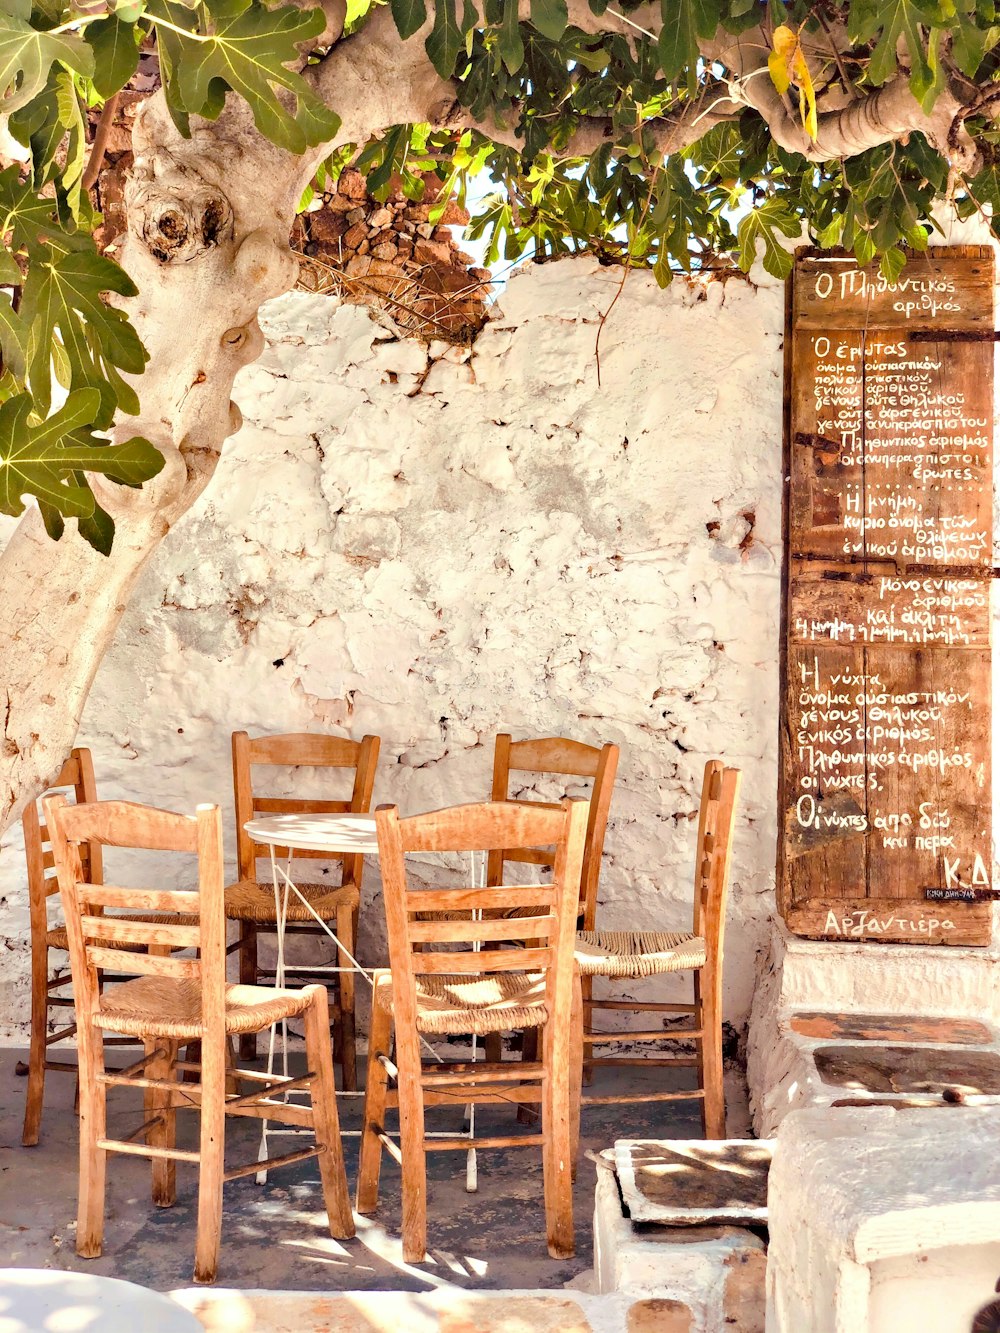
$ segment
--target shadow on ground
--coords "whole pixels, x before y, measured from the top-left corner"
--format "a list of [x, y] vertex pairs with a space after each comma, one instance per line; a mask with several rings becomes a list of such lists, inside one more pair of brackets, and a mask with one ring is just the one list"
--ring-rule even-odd
[[[400, 1243], [400, 1168], [384, 1154], [380, 1206], [373, 1218], [356, 1218], [359, 1234], [349, 1242], [333, 1241], [325, 1230], [316, 1164], [313, 1159], [271, 1174], [263, 1187], [249, 1176], [226, 1185], [219, 1284], [232, 1287], [313, 1290], [422, 1290], [441, 1285], [491, 1289], [557, 1288], [590, 1271], [592, 1261], [591, 1226], [596, 1166], [581, 1154], [574, 1195], [577, 1253], [571, 1261], [550, 1260], [545, 1245], [541, 1160], [538, 1146], [479, 1153], [479, 1192], [465, 1192], [465, 1153], [430, 1153], [428, 1160], [428, 1261], [416, 1267], [403, 1264]], [[167, 1291], [191, 1281], [196, 1213], [196, 1167], [178, 1164], [178, 1201], [172, 1209], [156, 1210], [149, 1201], [149, 1167], [142, 1159], [115, 1156], [109, 1165], [104, 1256], [94, 1261], [79, 1260], [74, 1249], [77, 1156], [72, 1077], [50, 1074], [41, 1141], [33, 1150], [19, 1146], [25, 1081], [13, 1072], [20, 1052], [0, 1050], [0, 1233], [4, 1238], [0, 1266], [50, 1267], [105, 1274]], [[701, 1131], [697, 1103], [693, 1102], [586, 1108], [581, 1149], [601, 1150], [620, 1137], [698, 1137]], [[227, 1164], [254, 1159], [259, 1131], [253, 1121], [228, 1121]], [[477, 1108], [477, 1132], [533, 1134], [534, 1127], [516, 1125], [512, 1108]], [[112, 1135], [127, 1131], [139, 1121], [133, 1093], [121, 1093], [108, 1122]], [[644, 1072], [616, 1073], [595, 1086], [595, 1091], [621, 1091], [652, 1078]], [[342, 1129], [358, 1129], [361, 1098], [339, 1099]], [[460, 1133], [463, 1112], [449, 1108], [435, 1114], [434, 1127]], [[356, 1176], [358, 1138], [344, 1137], [348, 1179], [352, 1195]], [[195, 1117], [181, 1117], [183, 1142], [194, 1147]], [[668, 1071], [680, 1088], [687, 1072]], [[281, 1140], [272, 1141], [271, 1152], [287, 1151]], [[654, 1072], [661, 1088], [663, 1070]]]

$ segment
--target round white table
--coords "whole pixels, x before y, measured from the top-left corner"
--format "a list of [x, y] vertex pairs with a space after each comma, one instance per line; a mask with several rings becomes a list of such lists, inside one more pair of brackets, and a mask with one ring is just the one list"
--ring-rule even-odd
[[41, 1330], [70, 1330], [74, 1333], [103, 1333], [107, 1330], [141, 1330], [145, 1333], [204, 1333], [202, 1324], [195, 1316], [166, 1296], [129, 1282], [102, 1276], [61, 1270], [0, 1269], [0, 1328], [5, 1333], [37, 1333]]
[[254, 842], [272, 846], [285, 846], [293, 849], [321, 851], [328, 850], [332, 856], [347, 854], [375, 854], [378, 849], [375, 819], [373, 815], [316, 813], [262, 816], [246, 822], [244, 828]]

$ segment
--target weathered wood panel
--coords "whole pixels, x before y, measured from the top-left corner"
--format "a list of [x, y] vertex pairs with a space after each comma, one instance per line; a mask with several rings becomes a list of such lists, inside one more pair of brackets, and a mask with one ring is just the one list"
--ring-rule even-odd
[[992, 879], [990, 726], [991, 698], [989, 584], [992, 562], [993, 259], [986, 248], [955, 247], [913, 257], [894, 288], [844, 256], [799, 255], [793, 278], [788, 422], [787, 584], [780, 798], [779, 907], [792, 930], [810, 936], [931, 943], [988, 944]]

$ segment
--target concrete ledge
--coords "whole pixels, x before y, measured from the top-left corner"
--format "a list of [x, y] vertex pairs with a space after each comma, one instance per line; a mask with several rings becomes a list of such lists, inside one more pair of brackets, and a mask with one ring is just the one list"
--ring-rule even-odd
[[994, 1109], [913, 1110], [816, 1108], [786, 1116], [779, 1130], [769, 1184], [768, 1333], [897, 1333], [900, 1328], [934, 1329], [934, 1333], [967, 1333], [977, 1312], [991, 1300], [1000, 1266], [1000, 1183], [995, 1166], [1000, 1149], [1000, 1129]]
[[[763, 1333], [766, 1248], [762, 1240], [750, 1231], [730, 1226], [670, 1227], [652, 1224], [637, 1224], [624, 1215], [617, 1179], [611, 1169], [598, 1170], [594, 1224], [594, 1259], [597, 1290], [601, 1293], [643, 1294], [652, 1299], [680, 1301], [691, 1309], [691, 1333]], [[670, 1325], [651, 1325], [666, 1332]]]

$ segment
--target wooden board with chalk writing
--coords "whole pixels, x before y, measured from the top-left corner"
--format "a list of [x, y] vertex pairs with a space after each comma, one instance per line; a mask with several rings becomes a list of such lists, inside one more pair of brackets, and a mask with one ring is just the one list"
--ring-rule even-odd
[[994, 265], [989, 247], [939, 247], [912, 255], [894, 284], [840, 252], [800, 251], [791, 280], [786, 397], [786, 586], [780, 776], [779, 907], [790, 930], [813, 938], [988, 945], [992, 883], [990, 582], [993, 562], [992, 486]]

